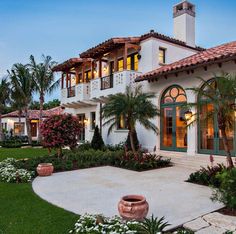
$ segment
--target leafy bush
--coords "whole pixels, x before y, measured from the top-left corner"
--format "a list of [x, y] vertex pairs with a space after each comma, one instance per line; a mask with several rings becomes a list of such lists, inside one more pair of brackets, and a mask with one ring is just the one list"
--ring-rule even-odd
[[91, 144], [92, 143], [86, 142], [84, 143], [79, 145], [77, 148], [79, 151], [84, 151], [92, 149]]
[[19, 140], [5, 140], [1, 142], [0, 145], [5, 148], [20, 148], [22, 146], [22, 142]]
[[23, 183], [30, 182], [33, 177], [34, 173], [32, 172], [30, 172], [24, 169], [18, 168], [16, 166], [17, 162], [16, 160], [12, 158], [7, 158], [9, 159], [6, 159], [1, 162], [0, 163], [0, 181], [11, 183]]
[[98, 126], [96, 125], [94, 132], [94, 133], [91, 143], [91, 147], [96, 150], [102, 150], [104, 146], [104, 142], [100, 133], [99, 130]]
[[74, 148], [77, 144], [77, 136], [79, 135], [81, 127], [78, 118], [69, 114], [64, 114], [62, 115], [55, 115], [50, 117], [43, 121], [42, 125], [41, 126], [41, 131], [43, 138], [43, 145], [48, 148], [54, 148], [58, 149], [58, 156], [61, 156], [62, 152], [62, 147], [69, 146], [70, 148]]
[[215, 188], [213, 192], [212, 199], [212, 200], [222, 202], [226, 207], [231, 209], [236, 210], [236, 168], [231, 168], [233, 169], [224, 170], [223, 172], [219, 173], [216, 176], [218, 180], [219, 178], [220, 184], [219, 188]]
[[226, 167], [222, 164], [217, 164], [217, 165], [212, 167], [208, 166], [207, 168], [202, 167], [201, 169], [191, 174], [190, 175], [187, 181], [190, 182], [208, 186], [211, 185], [215, 187], [219, 187], [220, 186], [220, 182], [216, 175], [226, 169]]

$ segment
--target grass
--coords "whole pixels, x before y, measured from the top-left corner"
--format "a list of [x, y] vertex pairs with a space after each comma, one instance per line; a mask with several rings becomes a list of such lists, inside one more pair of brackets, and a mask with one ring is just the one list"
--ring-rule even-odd
[[66, 211], [60, 208], [54, 206], [44, 201], [37, 196], [32, 190], [31, 184], [14, 184], [4, 183], [0, 182], [0, 234], [44, 234], [59, 234], [68, 233], [69, 230], [73, 228], [74, 224], [78, 218], [78, 216], [72, 213]]
[[[74, 224], [79, 216], [74, 214], [52, 205], [41, 199], [33, 192], [31, 184], [13, 184], [0, 182], [0, 234], [49, 234], [59, 234], [68, 233], [69, 230], [73, 228]], [[42, 156], [47, 155], [47, 149], [29, 148], [21, 149], [23, 148], [0, 148], [0, 162], [6, 158], [11, 157], [18, 159]]]
[[14, 158], [18, 159], [29, 158], [41, 156], [44, 156], [48, 154], [48, 150], [44, 148], [0, 148], [0, 161], [1, 161], [7, 158]]

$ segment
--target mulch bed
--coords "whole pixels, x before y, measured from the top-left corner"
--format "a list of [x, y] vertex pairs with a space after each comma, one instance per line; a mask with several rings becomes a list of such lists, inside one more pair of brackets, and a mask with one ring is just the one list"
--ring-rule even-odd
[[234, 210], [227, 208], [223, 208], [218, 211], [218, 212], [224, 215], [235, 216], [236, 216], [236, 210]]

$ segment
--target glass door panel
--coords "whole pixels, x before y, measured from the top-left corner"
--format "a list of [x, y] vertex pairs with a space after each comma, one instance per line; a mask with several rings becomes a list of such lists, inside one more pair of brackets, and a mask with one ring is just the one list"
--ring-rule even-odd
[[162, 128], [163, 132], [162, 141], [162, 145], [165, 147], [172, 147], [173, 141], [173, 108], [170, 108], [168, 107], [163, 109], [163, 124]]
[[203, 106], [202, 107], [200, 113], [199, 129], [200, 137], [200, 151], [210, 151], [214, 150], [215, 146], [215, 138], [214, 140], [215, 135], [214, 122], [214, 117], [208, 118], [206, 119], [207, 114], [214, 109], [212, 104], [207, 104]]
[[179, 148], [187, 148], [187, 128], [184, 116], [185, 110], [177, 106], [176, 109], [176, 147]]
[[82, 128], [79, 134], [79, 141], [85, 141], [85, 114], [78, 114], [79, 123], [81, 124]]

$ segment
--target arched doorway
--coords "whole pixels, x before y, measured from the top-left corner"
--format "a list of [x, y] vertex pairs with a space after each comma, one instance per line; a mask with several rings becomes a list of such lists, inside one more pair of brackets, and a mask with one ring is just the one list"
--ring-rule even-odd
[[164, 93], [161, 99], [161, 149], [165, 150], [182, 151], [187, 151], [187, 129], [184, 115], [185, 111], [181, 106], [187, 102], [185, 91], [179, 86], [170, 86]]
[[[200, 109], [201, 110], [198, 110], [199, 115], [198, 118], [198, 149], [199, 153], [209, 154], [224, 155], [225, 155], [225, 152], [222, 137], [218, 127], [217, 116], [215, 112], [214, 111], [214, 106], [210, 101], [210, 100], [205, 97], [204, 97], [199, 94], [198, 98], [198, 102], [201, 102]], [[227, 129], [227, 134], [230, 148], [232, 152], [232, 154], [235, 150], [235, 141], [234, 143], [235, 135], [235, 130], [233, 129]], [[208, 81], [208, 84], [203, 85], [202, 89], [206, 90], [210, 88], [210, 86], [214, 88], [215, 88], [216, 84], [215, 80], [213, 79], [212, 79]]]

